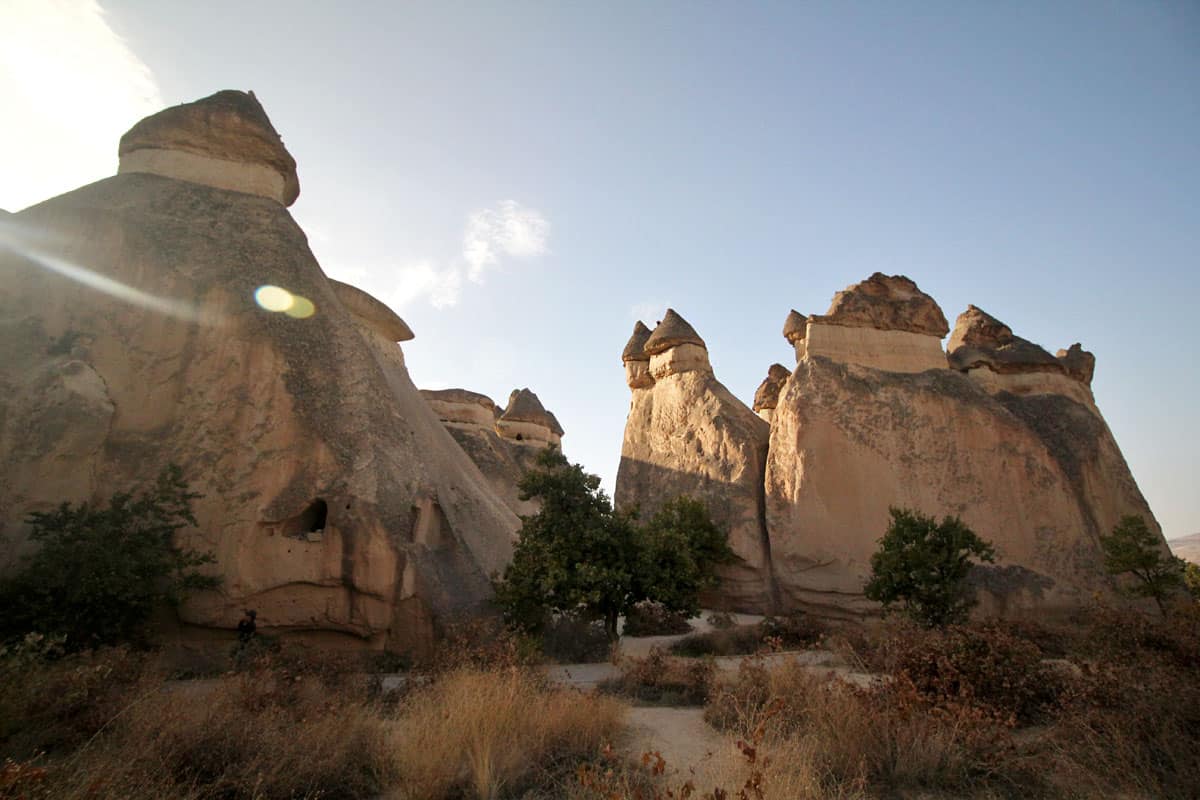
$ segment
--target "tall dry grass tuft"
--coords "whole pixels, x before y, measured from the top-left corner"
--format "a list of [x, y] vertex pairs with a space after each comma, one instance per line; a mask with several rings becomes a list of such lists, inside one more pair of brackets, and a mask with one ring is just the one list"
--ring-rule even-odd
[[404, 800], [436, 800], [449, 797], [466, 796], [482, 800], [515, 794], [576, 761], [597, 755], [620, 731], [623, 709], [615, 700], [547, 687], [542, 677], [517, 668], [489, 672], [467, 669], [445, 675], [430, 686], [411, 695], [402, 709], [389, 740], [399, 777], [395, 796]]
[[[985, 715], [963, 708], [952, 711], [932, 708], [909, 683], [894, 680], [865, 690], [831, 678], [815, 676], [797, 664], [787, 663], [770, 669], [758, 659], [744, 662], [736, 679], [719, 686], [706, 710], [706, 719], [715, 727], [761, 743], [763, 782], [767, 797], [861, 797], [880, 789], [893, 792], [929, 789], [965, 791], [976, 787], [992, 774], [995, 760], [1012, 749], [1005, 729]], [[747, 775], [747, 765], [736, 759], [728, 759], [722, 785], [738, 785]]]

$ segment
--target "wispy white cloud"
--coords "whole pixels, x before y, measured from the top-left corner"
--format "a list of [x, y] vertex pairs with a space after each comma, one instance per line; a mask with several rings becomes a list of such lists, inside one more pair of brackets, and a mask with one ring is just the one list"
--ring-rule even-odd
[[462, 286], [461, 270], [455, 267], [439, 268], [429, 261], [423, 261], [403, 266], [397, 271], [395, 288], [390, 294], [391, 300], [399, 307], [405, 306], [422, 297], [426, 298], [434, 308], [440, 309], [456, 305], [458, 301]]
[[97, 0], [3, 0], [0, 4], [0, 104], [6, 122], [0, 129], [0, 207], [13, 211], [116, 172], [118, 138], [139, 119], [162, 108], [164, 104], [152, 72], [110, 27]]
[[496, 207], [475, 212], [469, 216], [463, 242], [463, 257], [467, 264], [467, 276], [473, 283], [483, 283], [485, 272], [499, 264], [502, 257], [525, 258], [540, 256], [546, 252], [550, 226], [548, 222], [538, 211], [524, 207], [513, 200], [505, 200]]
[[547, 253], [550, 225], [543, 215], [512, 200], [506, 200], [494, 207], [471, 213], [466, 219], [461, 256], [442, 262], [426, 259], [404, 264], [390, 270], [343, 267], [337, 269], [339, 278], [372, 290], [378, 297], [396, 308], [402, 308], [424, 300], [437, 309], [452, 307], [459, 302], [465, 283], [483, 284], [489, 271], [503, 267], [507, 261], [532, 259]]

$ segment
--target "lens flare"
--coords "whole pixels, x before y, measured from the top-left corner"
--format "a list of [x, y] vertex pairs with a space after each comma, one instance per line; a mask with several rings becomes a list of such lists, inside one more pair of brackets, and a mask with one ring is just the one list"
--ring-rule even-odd
[[262, 285], [255, 290], [254, 295], [256, 303], [265, 310], [278, 313], [283, 313], [294, 319], [305, 319], [314, 315], [316, 310], [315, 304], [307, 298], [293, 293], [281, 287], [273, 285]]
[[256, 303], [266, 310], [274, 312], [286, 312], [294, 305], [295, 297], [288, 290], [272, 285], [263, 285], [256, 289], [254, 295]]
[[297, 295], [293, 295], [293, 302], [290, 308], [287, 309], [283, 312], [288, 316], [295, 319], [305, 319], [312, 316], [315, 312], [315, 306], [313, 302], [305, 297]]

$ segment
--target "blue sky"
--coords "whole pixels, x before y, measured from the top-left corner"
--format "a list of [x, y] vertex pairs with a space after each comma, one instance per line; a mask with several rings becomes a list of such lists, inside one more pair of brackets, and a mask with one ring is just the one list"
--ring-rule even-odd
[[301, 197], [293, 209], [327, 273], [359, 284], [394, 305], [418, 335], [404, 350], [418, 386], [464, 386], [504, 401], [513, 387], [533, 388], [566, 427], [565, 451], [613, 484], [628, 401], [619, 355], [637, 314], [652, 326], [669, 304], [707, 340], [717, 377], [747, 402], [771, 362], [793, 363], [780, 329], [788, 309], [822, 313], [834, 292], [877, 271], [907, 274], [939, 301], [950, 320], [973, 302], [1052, 351], [1078, 341], [1097, 354], [1096, 398], [1168, 537], [1200, 532], [1199, 360], [1193, 351], [1200, 284], [1200, 7], [1186, 2], [918, 3], [355, 3], [9, 0], [0, 14], [1, 101], [23, 110], [23, 130], [0, 129], [0, 174], [21, 176], [0, 190], [0, 207], [16, 208], [115, 172], [116, 138], [145, 112], [228, 88], [254, 89], [300, 165]]

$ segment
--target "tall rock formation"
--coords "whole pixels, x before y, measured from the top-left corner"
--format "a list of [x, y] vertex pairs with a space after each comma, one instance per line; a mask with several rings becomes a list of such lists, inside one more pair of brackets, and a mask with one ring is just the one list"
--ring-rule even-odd
[[[948, 328], [937, 304], [907, 278], [876, 275], [838, 294], [828, 315], [808, 320], [807, 352], [781, 390], [773, 418], [765, 485], [766, 516], [778, 586], [785, 603], [837, 612], [865, 612], [873, 607], [860, 595], [878, 539], [886, 529], [889, 506], [909, 507], [934, 515], [956, 514], [997, 548], [998, 564], [974, 570], [984, 613], [1018, 614], [1078, 607], [1112, 584], [1103, 571], [1098, 536], [1111, 530], [1121, 514], [1136, 513], [1154, 520], [1094, 403], [1087, 383], [1069, 376], [1063, 362], [1091, 363], [1083, 351], [1059, 361], [974, 306], [958, 318], [948, 363], [937, 340]], [[819, 346], [822, 328], [833, 317], [858, 324], [859, 338], [839, 340], [845, 347]]]
[[507, 563], [518, 522], [412, 385], [397, 342], [413, 338], [408, 326], [384, 305], [359, 289], [327, 279], [286, 207], [298, 194], [295, 163], [252, 94], [222, 92], [203, 100], [165, 110], [135, 125], [121, 141], [119, 174], [8, 216], [0, 226], [0, 398], [0, 529], [9, 566], [27, 538], [25, 514], [63, 502], [97, 501], [148, 485], [166, 464], [176, 462], [202, 498], [195, 506], [199, 527], [184, 533], [183, 545], [214, 553], [221, 587], [194, 597], [179, 611], [186, 632], [233, 627], [245, 607], [257, 608], [260, 627], [270, 632], [323, 637], [402, 651], [426, 646], [440, 618], [474, 609], [490, 595], [489, 576]]
[[548, 446], [560, 447], [563, 431], [556, 418], [544, 408], [536, 395], [528, 389], [513, 390], [507, 409], [499, 409], [488, 396], [460, 389], [420, 390], [449, 432], [480, 469], [495, 493], [519, 516], [536, 514], [540, 506], [535, 499], [521, 500], [518, 484], [525, 473], [535, 466], [538, 454]]
[[723, 569], [721, 592], [705, 599], [712, 604], [761, 611], [770, 607], [772, 595], [770, 553], [763, 523], [761, 488], [770, 426], [734, 396], [713, 375], [705, 343], [687, 322], [670, 308], [652, 334], [639, 322], [622, 356], [633, 397], [625, 431], [615, 493], [617, 508], [639, 508], [645, 518], [652, 514], [666, 501], [683, 493], [705, 501], [714, 520], [728, 531], [728, 540], [739, 562]]
[[972, 570], [983, 613], [1013, 616], [1077, 609], [1114, 585], [1103, 569], [1099, 540], [1126, 514], [1143, 515], [1155, 531], [1158, 527], [1092, 397], [1090, 384], [1096, 360], [1078, 344], [1053, 356], [973, 305], [958, 318], [947, 357], [940, 344], [949, 327], [939, 305], [907, 277], [877, 274], [838, 293], [826, 315], [788, 314], [783, 333], [798, 357], [793, 372], [774, 364], [755, 395], [754, 409], [770, 426], [764, 473], [756, 472], [764, 424], [713, 379], [702, 340], [672, 312], [650, 337], [639, 327], [623, 355], [633, 398], [625, 433], [617, 489], [618, 504], [651, 507], [675, 493], [687, 491], [733, 513], [725, 522], [742, 561], [718, 592], [718, 602], [742, 610], [805, 608], [831, 615], [860, 615], [878, 611], [862, 594], [871, 556], [888, 524], [888, 507], [909, 507], [934, 516], [957, 515], [997, 548], [997, 563]]

